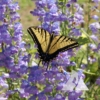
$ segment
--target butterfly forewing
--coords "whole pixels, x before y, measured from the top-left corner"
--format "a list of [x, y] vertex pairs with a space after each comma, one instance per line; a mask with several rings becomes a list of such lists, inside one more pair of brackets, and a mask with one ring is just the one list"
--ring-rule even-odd
[[42, 51], [45, 52], [47, 51], [48, 45], [50, 41], [50, 34], [46, 31], [40, 28], [34, 27], [30, 27], [28, 30], [35, 43], [38, 45], [36, 46], [41, 46]]
[[51, 43], [49, 51], [49, 54], [52, 54], [56, 52], [60, 52], [70, 49], [74, 48], [78, 46], [78, 43], [74, 40], [68, 37], [62, 36], [55, 36]]

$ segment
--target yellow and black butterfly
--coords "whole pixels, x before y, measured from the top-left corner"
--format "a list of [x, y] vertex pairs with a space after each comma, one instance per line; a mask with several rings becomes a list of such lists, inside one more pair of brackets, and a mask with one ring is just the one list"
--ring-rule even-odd
[[37, 51], [38, 51], [40, 57], [40, 61], [41, 60], [44, 62], [49, 63], [50, 61], [51, 60], [58, 56], [58, 55], [60, 52], [64, 52], [65, 51], [79, 46], [78, 42], [75, 42], [77, 41], [73, 39], [65, 36], [59, 35], [54, 35], [54, 33], [51, 34], [47, 31], [41, 28], [35, 27], [30, 27], [29, 26], [28, 31], [31, 36], [33, 40], [36, 44], [38, 49]]

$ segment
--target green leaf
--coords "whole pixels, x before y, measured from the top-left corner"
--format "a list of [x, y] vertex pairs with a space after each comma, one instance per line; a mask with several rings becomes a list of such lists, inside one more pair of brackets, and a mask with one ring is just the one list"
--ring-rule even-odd
[[37, 50], [38, 49], [30, 49], [26, 51], [30, 54], [34, 54]]
[[88, 38], [87, 38], [82, 37], [78, 38], [78, 41], [79, 45], [83, 45], [89, 43], [90, 42]]
[[94, 62], [93, 64], [89, 64], [90, 73], [91, 72], [93, 72], [94, 73], [98, 71], [98, 62]]
[[82, 28], [81, 30], [82, 34], [81, 37], [78, 38], [78, 43], [81, 45], [86, 44], [90, 42], [90, 37]]

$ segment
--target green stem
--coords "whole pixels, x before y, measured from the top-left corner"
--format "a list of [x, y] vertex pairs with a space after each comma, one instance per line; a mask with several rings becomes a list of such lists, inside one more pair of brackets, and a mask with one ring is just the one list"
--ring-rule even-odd
[[[91, 16], [90, 16], [91, 10], [90, 10], [90, 5], [88, 5], [88, 12], [87, 13], [88, 13], [88, 20], [87, 20], [87, 25], [86, 26], [87, 26], [87, 33], [89, 35], [90, 34], [89, 31], [90, 31], [89, 26], [91, 20]], [[87, 50], [86, 50], [87, 51], [87, 65], [89, 65], [88, 57], [89, 57], [89, 48], [87, 43]], [[88, 4], [90, 4], [91, 3], [91, 0], [88, 1]], [[90, 12], [90, 13], [89, 13]]]
[[100, 76], [95, 73], [93, 73], [83, 70], [78, 68], [78, 69], [75, 70], [79, 71], [77, 70], [82, 70], [84, 74], [85, 74], [96, 76]]

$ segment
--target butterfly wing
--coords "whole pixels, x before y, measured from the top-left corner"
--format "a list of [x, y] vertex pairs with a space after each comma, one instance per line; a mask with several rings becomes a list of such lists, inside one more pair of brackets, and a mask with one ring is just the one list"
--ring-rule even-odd
[[48, 48], [50, 42], [50, 38], [51, 36], [48, 32], [41, 28], [35, 27], [30, 27], [29, 26], [28, 31], [31, 36], [33, 40], [36, 44], [38, 48], [39, 56], [40, 54], [41, 59], [43, 59], [42, 55], [46, 55], [45, 54]]
[[65, 36], [55, 36], [52, 41], [49, 49], [49, 55], [56, 57], [59, 53], [60, 52], [61, 52], [74, 48], [79, 46], [78, 42], [75, 42], [77, 41], [73, 39]]
[[77, 44], [76, 40], [73, 39], [65, 36], [59, 36], [61, 35], [56, 36], [53, 34], [48, 33], [48, 32], [41, 28], [35, 27], [30, 27], [29, 26], [28, 31], [34, 41], [37, 45], [38, 46], [38, 50], [40, 57], [43, 61], [48, 62], [54, 58], [60, 53], [58, 52], [62, 52], [73, 48], [78, 47], [78, 42]]

